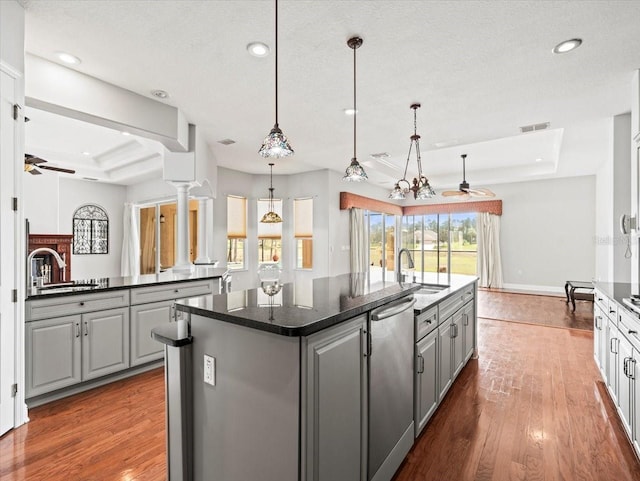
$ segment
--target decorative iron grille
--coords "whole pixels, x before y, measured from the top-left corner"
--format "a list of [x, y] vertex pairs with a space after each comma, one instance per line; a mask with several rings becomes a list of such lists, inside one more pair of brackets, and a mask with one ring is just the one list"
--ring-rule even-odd
[[108, 254], [108, 250], [109, 222], [107, 214], [104, 209], [96, 205], [87, 204], [79, 208], [74, 212], [73, 219], [73, 254]]

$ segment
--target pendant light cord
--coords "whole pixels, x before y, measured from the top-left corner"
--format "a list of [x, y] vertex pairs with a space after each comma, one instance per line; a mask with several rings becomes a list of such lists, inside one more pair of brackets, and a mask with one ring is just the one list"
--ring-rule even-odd
[[275, 0], [275, 126], [278, 127], [278, 0]]

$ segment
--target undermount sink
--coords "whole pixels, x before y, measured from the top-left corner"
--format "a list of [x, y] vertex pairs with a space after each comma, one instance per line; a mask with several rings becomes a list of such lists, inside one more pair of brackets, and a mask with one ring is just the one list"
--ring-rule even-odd
[[450, 286], [446, 285], [439, 285], [423, 284], [421, 288], [417, 293], [418, 294], [436, 294], [443, 290], [448, 288]]

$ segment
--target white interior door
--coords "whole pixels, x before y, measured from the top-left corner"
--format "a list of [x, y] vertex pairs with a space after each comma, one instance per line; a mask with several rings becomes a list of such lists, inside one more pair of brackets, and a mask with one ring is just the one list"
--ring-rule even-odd
[[15, 334], [17, 304], [12, 299], [12, 291], [17, 287], [18, 267], [15, 237], [17, 230], [17, 213], [13, 210], [12, 198], [16, 196], [14, 183], [16, 171], [16, 126], [13, 117], [13, 106], [16, 96], [15, 80], [5, 72], [0, 71], [0, 217], [0, 435], [14, 427], [15, 407], [12, 387], [16, 380], [15, 357]]

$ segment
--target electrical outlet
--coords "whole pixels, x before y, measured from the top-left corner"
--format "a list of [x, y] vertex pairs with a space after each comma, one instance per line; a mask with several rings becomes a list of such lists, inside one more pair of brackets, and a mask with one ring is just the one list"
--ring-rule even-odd
[[215, 358], [211, 356], [204, 354], [204, 383], [208, 384], [215, 387]]

